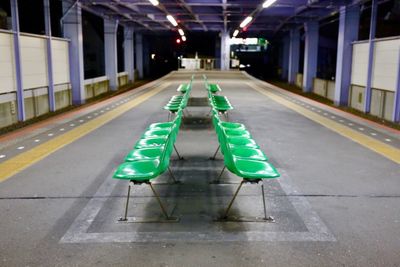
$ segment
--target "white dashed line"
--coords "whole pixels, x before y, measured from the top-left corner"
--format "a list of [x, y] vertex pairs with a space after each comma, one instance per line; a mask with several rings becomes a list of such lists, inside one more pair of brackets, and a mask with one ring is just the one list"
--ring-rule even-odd
[[60, 131], [64, 131], [66, 129], [62, 128], [60, 129], [58, 130]]
[[331, 116], [332, 120], [333, 119], [337, 118], [335, 116]]
[[362, 127], [358, 128], [360, 131], [364, 131], [364, 128], [360, 128]]
[[104, 110], [99, 111], [102, 113], [104, 113]]
[[16, 149], [21, 150], [25, 148], [24, 146], [21, 146]]
[[319, 113], [321, 113], [321, 111], [319, 110], [316, 111]]
[[355, 125], [352, 123], [347, 124], [350, 126], [351, 126]]
[[373, 136], [376, 136], [378, 134], [374, 133], [369, 133]]
[[329, 114], [325, 113], [322, 115], [326, 116]]
[[313, 110], [315, 110], [315, 108], [310, 108]]
[[339, 122], [343, 123], [345, 121], [343, 120], [339, 120]]
[[80, 123], [84, 122], [84, 120], [79, 120]]
[[389, 139], [385, 139], [386, 142], [391, 142], [393, 140]]
[[94, 113], [94, 116], [97, 116], [98, 114], [99, 113]]
[[5, 155], [0, 155], [0, 159], [5, 158], [7, 156]]
[[53, 133], [49, 133], [48, 136], [50, 136], [50, 137], [54, 135]]
[[88, 120], [89, 119], [93, 118], [91, 116], [87, 116]]
[[37, 139], [33, 141], [36, 142], [36, 143], [41, 141], [39, 140], [41, 139]]

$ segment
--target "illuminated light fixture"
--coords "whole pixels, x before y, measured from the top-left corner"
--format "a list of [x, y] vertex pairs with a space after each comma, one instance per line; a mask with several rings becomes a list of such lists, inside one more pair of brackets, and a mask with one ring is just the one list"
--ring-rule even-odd
[[181, 43], [181, 41], [178, 37], [178, 39], [176, 39], [176, 43], [179, 44]]
[[233, 37], [237, 37], [238, 33], [239, 35], [239, 30], [236, 29], [233, 34]]
[[173, 26], [177, 26], [178, 24], [174, 18], [173, 16], [169, 15], [166, 16], [166, 17], [170, 22]]
[[184, 43], [187, 39], [185, 38], [187, 37], [183, 35], [181, 38]]
[[268, 8], [269, 7], [277, 1], [275, 0], [266, 0], [263, 4], [263, 8]]
[[249, 16], [248, 17], [247, 16], [241, 24], [240, 23], [240, 28], [244, 28], [245, 27], [252, 21], [253, 17]]
[[178, 29], [179, 34], [182, 36], [184, 36], [185, 35], [183, 30], [182, 29]]
[[159, 5], [159, 1], [157, 0], [149, 0], [150, 3], [155, 6]]

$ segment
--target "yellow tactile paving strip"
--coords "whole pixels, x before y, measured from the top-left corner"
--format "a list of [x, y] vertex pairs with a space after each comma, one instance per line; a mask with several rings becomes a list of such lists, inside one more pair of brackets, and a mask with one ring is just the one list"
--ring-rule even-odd
[[4, 181], [16, 174], [48, 156], [54, 152], [75, 141], [91, 132], [142, 103], [163, 90], [171, 84], [169, 83], [165, 83], [162, 85], [157, 87], [114, 109], [78, 127], [35, 147], [28, 151], [18, 155], [0, 164], [0, 182]]
[[361, 145], [391, 160], [399, 164], [400, 164], [400, 150], [396, 148], [379, 141], [364, 134], [358, 132], [350, 128], [315, 113], [307, 109], [293, 103], [279, 96], [248, 81], [248, 85], [255, 90], [277, 102], [298, 113], [312, 120], [337, 133], [356, 142]]

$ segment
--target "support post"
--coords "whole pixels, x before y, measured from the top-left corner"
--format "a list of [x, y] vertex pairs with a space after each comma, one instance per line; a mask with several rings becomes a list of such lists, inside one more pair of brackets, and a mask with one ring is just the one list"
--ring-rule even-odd
[[353, 52], [352, 42], [358, 40], [358, 34], [360, 15], [360, 7], [358, 5], [350, 7], [342, 6], [340, 10], [338, 42], [336, 67], [335, 90], [334, 101], [335, 105], [340, 106], [344, 106], [348, 105], [349, 94], [349, 90], [351, 83], [352, 57], [352, 50]]
[[229, 33], [227, 32], [222, 32], [221, 35], [221, 70], [229, 70], [230, 68], [230, 51], [229, 38], [230, 40]]
[[303, 87], [303, 92], [311, 92], [313, 88], [313, 80], [316, 76], [318, 59], [318, 50], [319, 30], [319, 26], [317, 21], [310, 21], [305, 23], [304, 27], [305, 31], [305, 43], [304, 64]]
[[125, 71], [129, 73], [128, 74], [129, 82], [133, 83], [134, 81], [134, 50], [133, 37], [134, 31], [132, 27], [125, 27], [124, 30], [124, 57]]
[[104, 18], [104, 34], [105, 56], [105, 62], [106, 76], [108, 77], [110, 90], [114, 91], [118, 89], [118, 66], [117, 62], [118, 58], [117, 49], [117, 36], [118, 20], [108, 19]]
[[144, 75], [143, 64], [143, 38], [142, 34], [136, 34], [136, 42], [135, 46], [136, 52], [136, 59], [135, 57], [136, 63], [136, 68], [138, 71], [138, 73], [139, 79], [143, 79]]
[[72, 89], [72, 103], [75, 105], [79, 105], [85, 103], [86, 95], [84, 85], [84, 74], [83, 51], [82, 17], [81, 2], [74, 2], [63, 0], [62, 4], [65, 15], [62, 20], [63, 29], [64, 37], [70, 39], [69, 50], [70, 78]]
[[47, 47], [47, 65], [48, 83], [49, 110], [52, 112], [56, 111], [55, 94], [54, 89], [53, 68], [52, 45], [52, 39], [51, 20], [50, 5], [50, 1], [48, 0], [43, 0], [44, 7], [45, 23], [45, 30], [47, 37], [46, 43]]
[[365, 98], [364, 109], [365, 113], [370, 113], [371, 103], [372, 87], [371, 89], [372, 83], [373, 67], [374, 51], [375, 35], [376, 31], [377, 11], [377, 0], [372, 0], [371, 13], [370, 27], [369, 42], [368, 68], [367, 71], [367, 79], [365, 91]]
[[18, 121], [26, 121], [25, 111], [24, 98], [23, 83], [23, 79], [21, 63], [20, 40], [19, 16], [18, 9], [18, 0], [10, 0], [11, 11], [12, 19], [12, 25], [14, 45], [15, 72], [16, 84], [16, 96], [18, 112], [17, 117], [18, 115]]
[[399, 123], [400, 121], [400, 50], [399, 52], [397, 70], [397, 75], [396, 88], [394, 102], [393, 117], [393, 121]]
[[283, 80], [287, 80], [288, 78], [289, 57], [290, 38], [289, 34], [288, 36], [287, 34], [283, 39], [283, 43], [282, 50], [283, 48], [282, 55], [282, 65], [281, 69], [282, 69], [281, 75], [281, 79]]
[[298, 29], [291, 29], [290, 32], [289, 56], [289, 64], [288, 77], [288, 81], [291, 85], [295, 83], [296, 75], [298, 71], [299, 67], [299, 63], [300, 43], [300, 34]]

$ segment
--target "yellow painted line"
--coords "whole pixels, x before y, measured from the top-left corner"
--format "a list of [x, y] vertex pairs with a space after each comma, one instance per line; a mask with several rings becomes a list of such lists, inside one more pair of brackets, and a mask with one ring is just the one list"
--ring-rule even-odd
[[120, 106], [90, 121], [48, 141], [10, 159], [0, 164], [0, 182], [4, 181], [16, 174], [48, 156], [58, 150], [97, 129], [103, 125], [142, 103], [163, 90], [171, 84], [169, 83], [164, 83], [163, 85], [151, 90]]
[[297, 105], [275, 94], [252, 83], [248, 82], [247, 84], [255, 90], [277, 102], [302, 115], [312, 120], [337, 133], [356, 142], [361, 145], [391, 160], [399, 164], [400, 164], [400, 149], [395, 148], [380, 141], [358, 132], [348, 127], [334, 121], [326, 118], [311, 111], [307, 109]]

